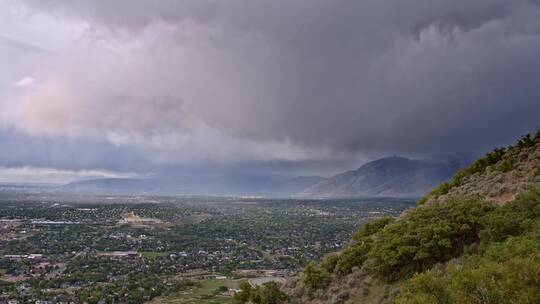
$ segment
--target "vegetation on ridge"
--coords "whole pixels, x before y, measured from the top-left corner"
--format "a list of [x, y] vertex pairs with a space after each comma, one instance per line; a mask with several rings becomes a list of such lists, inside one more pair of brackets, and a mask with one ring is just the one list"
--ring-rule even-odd
[[[430, 193], [419, 200], [417, 205], [423, 205], [430, 199], [435, 199], [449, 193], [451, 189], [463, 185], [466, 180], [475, 174], [481, 174], [491, 167], [495, 170], [504, 173], [512, 170], [519, 161], [523, 161], [523, 156], [520, 152], [540, 144], [540, 132], [537, 132], [536, 135], [532, 136], [528, 134], [524, 136], [514, 145], [507, 148], [497, 148], [492, 151], [487, 153], [484, 157], [478, 159], [468, 167], [460, 171], [448, 182], [443, 183], [433, 189]], [[538, 177], [540, 170], [540, 166], [536, 168], [537, 172], [533, 175]]]
[[326, 256], [319, 266], [313, 263], [308, 264], [300, 280], [292, 280], [286, 288], [300, 303], [312, 299], [327, 303], [477, 303], [540, 303], [540, 200], [540, 188], [533, 182], [527, 191], [519, 191], [512, 201], [501, 206], [491, 203], [488, 198], [477, 196], [445, 196], [452, 188], [471, 183], [471, 176], [495, 170], [512, 176], [520, 174], [519, 163], [526, 163], [529, 169], [540, 170], [538, 153], [540, 146], [540, 133], [533, 137], [526, 135], [514, 146], [507, 149], [496, 149], [457, 174], [452, 180], [435, 189], [427, 198], [445, 197], [403, 213], [399, 219], [381, 218], [368, 223], [355, 234], [351, 243], [339, 253]]
[[483, 245], [477, 254], [469, 254], [439, 268], [435, 268], [423, 273], [416, 274], [412, 279], [407, 281], [403, 291], [396, 300], [397, 303], [540, 303], [540, 291], [538, 287], [540, 283], [540, 190], [536, 189], [521, 196], [510, 204], [498, 208], [484, 217], [484, 229], [480, 234], [480, 239]]
[[368, 224], [356, 234], [352, 243], [339, 254], [326, 257], [319, 267], [312, 262], [306, 266], [301, 283], [305, 291], [304, 297], [322, 297], [331, 284], [355, 273], [362, 273], [362, 278], [373, 277], [388, 286], [403, 286], [403, 290], [393, 299], [388, 298], [388, 302], [407, 303], [472, 303], [475, 298], [489, 299], [485, 303], [506, 303], [501, 300], [506, 295], [515, 295], [521, 288], [527, 293], [515, 303], [538, 303], [540, 299], [540, 290], [534, 288], [540, 281], [540, 224], [540, 189], [533, 189], [505, 206], [497, 207], [480, 199], [454, 199], [444, 203], [433, 204], [407, 212], [399, 220], [379, 219]]

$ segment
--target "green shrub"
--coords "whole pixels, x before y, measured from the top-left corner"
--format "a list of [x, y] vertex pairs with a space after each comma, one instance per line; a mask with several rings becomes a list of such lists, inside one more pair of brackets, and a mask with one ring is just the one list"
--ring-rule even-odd
[[260, 302], [253, 301], [253, 303], [260, 304], [275, 304], [286, 303], [288, 299], [287, 295], [281, 290], [276, 282], [269, 282], [262, 285], [258, 290], [259, 296], [254, 298], [260, 299]]
[[492, 212], [486, 214], [482, 220], [482, 224], [483, 228], [480, 233], [480, 238], [483, 245], [491, 243], [504, 241], [507, 237], [521, 234], [530, 229], [534, 221], [540, 217], [540, 188], [536, 188], [519, 195], [514, 201], [504, 206], [498, 208]]
[[476, 173], [480, 173], [484, 172], [486, 168], [495, 164], [501, 160], [508, 150], [503, 148], [497, 148], [488, 153], [483, 157], [477, 160], [467, 168], [459, 172], [455, 175], [450, 183], [450, 187], [460, 186], [464, 180], [464, 179]]
[[357, 231], [352, 237], [353, 241], [358, 242], [363, 241], [367, 237], [369, 237], [378, 232], [386, 226], [391, 223], [395, 221], [395, 218], [387, 216], [385, 217], [378, 218], [370, 221], [363, 225], [362, 228]]
[[417, 205], [420, 206], [425, 204], [429, 197], [436, 197], [447, 194], [451, 188], [459, 186], [463, 183], [466, 178], [476, 173], [481, 173], [485, 171], [487, 167], [497, 164], [503, 157], [506, 154], [507, 150], [502, 148], [497, 148], [491, 152], [487, 153], [484, 157], [477, 160], [472, 164], [468, 167], [456, 173], [450, 182], [446, 182], [441, 184], [435, 188], [428, 194], [418, 200]]
[[313, 262], [309, 262], [304, 269], [304, 278], [303, 282], [307, 289], [310, 294], [318, 290], [325, 288], [329, 282], [330, 274], [320, 268]]
[[448, 304], [452, 304], [452, 297], [447, 285], [448, 285], [448, 280], [444, 277], [437, 276], [435, 272], [432, 271], [420, 274], [417, 274], [410, 279], [405, 286], [404, 290], [396, 299], [396, 304], [423, 304], [427, 303]]
[[455, 261], [447, 263], [443, 268], [432, 269], [416, 275], [405, 282], [403, 290], [396, 300], [397, 304], [423, 303], [540, 303], [540, 245], [540, 189], [536, 188], [520, 195], [512, 202], [504, 206], [496, 208], [484, 215], [480, 221], [482, 228], [479, 234], [482, 243], [483, 249], [480, 253], [471, 255], [463, 255]]
[[513, 169], [514, 163], [515, 165], [515, 160], [512, 158], [508, 158], [504, 160], [503, 160], [498, 167], [498, 171], [499, 170], [503, 172], [507, 172]]
[[517, 146], [517, 147], [521, 149], [526, 148], [533, 146], [535, 142], [534, 141], [530, 134], [527, 134], [524, 136], [518, 141]]
[[540, 303], [540, 249], [540, 187], [518, 195], [514, 201], [499, 208], [478, 198], [456, 198], [407, 211], [399, 219], [383, 218], [368, 223], [353, 236], [353, 242], [338, 256], [328, 256], [319, 267], [312, 263], [306, 267], [304, 282], [310, 293], [327, 286], [330, 273], [349, 274], [355, 266], [391, 282], [403, 280], [404, 287], [397, 299], [398, 303]]
[[432, 190], [431, 194], [435, 195], [436, 196], [444, 195], [448, 193], [451, 187], [452, 186], [448, 183], [446, 182], [439, 185], [439, 186]]
[[416, 203], [417, 206], [422, 206], [427, 202], [429, 197], [432, 194], [429, 194], [419, 199]]
[[[534, 135], [534, 137], [529, 134], [524, 136], [513, 146], [506, 148], [497, 148], [487, 154], [483, 157], [477, 160], [466, 168], [456, 173], [450, 182], [444, 183], [435, 188], [427, 195], [418, 200], [417, 205], [421, 205], [425, 204], [430, 196], [436, 197], [442, 195], [447, 194], [451, 188], [462, 185], [466, 178], [476, 173], [483, 173], [487, 168], [498, 164], [497, 169], [506, 172], [512, 170], [515, 164], [515, 156], [518, 155], [521, 150], [531, 147], [540, 142], [540, 131]], [[536, 174], [536, 175], [540, 175], [540, 167]]]
[[375, 241], [371, 244], [367, 257], [369, 261], [367, 268], [372, 271], [391, 281], [397, 280], [411, 276], [416, 272], [421, 272], [440, 262], [444, 262], [462, 253], [465, 247], [478, 241], [478, 234], [481, 228], [480, 221], [483, 216], [494, 209], [493, 205], [478, 199], [457, 199], [444, 203], [439, 203], [416, 209], [408, 213], [400, 220], [387, 226], [374, 237]]
[[353, 244], [343, 250], [337, 263], [335, 269], [338, 274], [343, 275], [348, 274], [352, 272], [353, 267], [361, 267], [367, 259], [367, 255], [372, 246], [373, 240], [366, 238], [365, 240], [353, 243]]
[[378, 218], [367, 223], [354, 235], [352, 244], [344, 249], [338, 259], [334, 268], [338, 274], [344, 275], [352, 272], [352, 267], [361, 267], [367, 258], [367, 254], [371, 248], [371, 244], [373, 243], [372, 236], [373, 235], [381, 230], [389, 224], [395, 221], [396, 219], [389, 217]]
[[246, 303], [250, 300], [252, 292], [252, 288], [250, 284], [246, 281], [245, 281], [240, 284], [240, 292], [239, 292], [234, 295], [234, 299], [236, 303]]
[[405, 284], [403, 291], [396, 299], [396, 304], [423, 303], [514, 303], [540, 303], [540, 288], [538, 288], [540, 280], [540, 247], [538, 239], [534, 240], [525, 237], [509, 239], [501, 244], [496, 244], [488, 250], [488, 254], [481, 256], [473, 256], [465, 258], [461, 262], [448, 264], [443, 271], [432, 270], [421, 274], [417, 274]]
[[340, 258], [337, 254], [330, 254], [323, 258], [323, 259], [320, 264], [321, 268], [325, 271], [329, 273], [333, 273]]
[[496, 262], [502, 262], [511, 258], [516, 257], [526, 257], [533, 253], [540, 253], [540, 236], [540, 229], [532, 233], [530, 233], [525, 236], [511, 237], [505, 241], [501, 243], [496, 243], [490, 244], [487, 248], [482, 254], [484, 257]]
[[427, 201], [429, 197], [436, 197], [447, 194], [452, 187], [450, 183], [446, 182], [441, 184], [435, 188], [427, 195], [421, 198], [417, 201], [417, 205], [420, 206], [424, 205]]
[[247, 282], [243, 282], [240, 286], [241, 291], [235, 294], [234, 299], [235, 303], [243, 303], [266, 304], [276, 304], [287, 303], [288, 299], [287, 295], [281, 290], [276, 282], [269, 282], [262, 285], [254, 288]]

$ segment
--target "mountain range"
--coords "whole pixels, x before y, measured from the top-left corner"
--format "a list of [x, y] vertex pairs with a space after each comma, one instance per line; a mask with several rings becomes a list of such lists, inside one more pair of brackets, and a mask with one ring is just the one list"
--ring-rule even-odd
[[396, 197], [417, 197], [425, 194], [436, 185], [447, 180], [457, 171], [469, 163], [469, 158], [462, 156], [455, 156], [436, 159], [411, 159], [403, 157], [393, 156], [369, 162], [357, 169], [336, 175], [309, 187], [300, 193], [301, 196], [318, 197], [371, 197], [375, 196]]
[[319, 176], [303, 176], [299, 177], [277, 176], [254, 176], [232, 175], [214, 175], [210, 176], [187, 176], [140, 178], [115, 178], [84, 180], [71, 183], [56, 189], [69, 192], [99, 194], [134, 195], [204, 195], [227, 196], [256, 196], [289, 197], [326, 179]]
[[114, 178], [77, 181], [58, 188], [58, 190], [71, 192], [101, 194], [150, 194], [173, 195], [213, 195], [236, 196], [309, 197], [325, 198], [330, 197], [418, 197], [423, 195], [436, 185], [447, 180], [458, 170], [468, 164], [470, 159], [463, 155], [454, 155], [428, 159], [413, 159], [395, 156], [383, 158], [369, 162], [355, 170], [344, 172], [328, 178], [317, 176], [302, 176], [298, 177], [278, 176], [209, 175], [165, 177], [135, 178]]

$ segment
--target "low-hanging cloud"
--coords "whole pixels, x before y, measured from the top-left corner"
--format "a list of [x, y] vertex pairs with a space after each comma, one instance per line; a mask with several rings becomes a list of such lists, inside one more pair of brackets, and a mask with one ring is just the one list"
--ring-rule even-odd
[[204, 1], [25, 1], [24, 8], [27, 15], [43, 14], [79, 29], [79, 34], [52, 54], [45, 56], [46, 68], [36, 65], [39, 81], [26, 91], [13, 93], [9, 107], [8, 124], [33, 136], [48, 137], [102, 138], [114, 145], [139, 147], [158, 160], [168, 162], [216, 161], [221, 162], [341, 159], [367, 153], [425, 154], [446, 151], [481, 150], [507, 142], [517, 136], [537, 128], [540, 109], [540, 88], [537, 84], [540, 74], [540, 2], [531, 0], [415, 1], [247, 1]]
[[26, 166], [12, 168], [0, 167], [0, 183], [6, 182], [13, 183], [43, 183], [62, 184], [70, 182], [88, 179], [105, 178], [130, 178], [137, 177], [137, 174], [131, 173], [125, 173], [109, 171], [95, 170], [61, 170], [53, 168], [39, 167], [30, 167]]

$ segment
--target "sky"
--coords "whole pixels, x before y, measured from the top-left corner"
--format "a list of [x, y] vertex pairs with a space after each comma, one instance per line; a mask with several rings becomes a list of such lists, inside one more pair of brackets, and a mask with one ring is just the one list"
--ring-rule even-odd
[[174, 173], [230, 173], [302, 175], [328, 175], [357, 167], [368, 160], [390, 155], [421, 157], [457, 152], [483, 153], [490, 149], [511, 144], [519, 136], [540, 129], [540, 0], [345, 0], [341, 1], [317, 0], [164, 0], [160, 1], [130, 0], [0, 0], [0, 181], [44, 181], [64, 182], [83, 178], [144, 176]]

